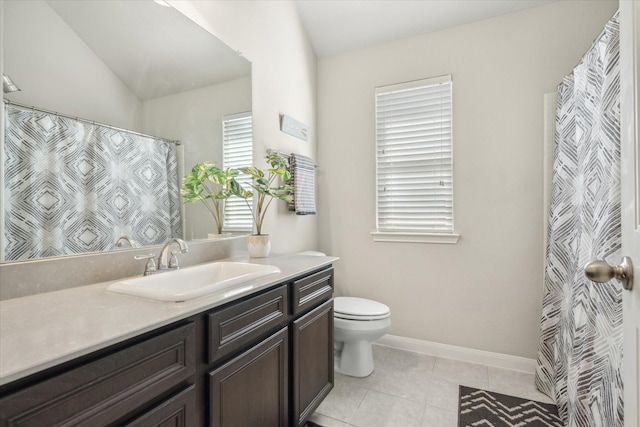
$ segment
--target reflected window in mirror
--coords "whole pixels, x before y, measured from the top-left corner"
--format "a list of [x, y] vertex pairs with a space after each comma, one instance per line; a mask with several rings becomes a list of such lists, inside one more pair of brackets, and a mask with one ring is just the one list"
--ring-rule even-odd
[[[237, 169], [252, 166], [253, 161], [252, 112], [245, 112], [222, 117], [223, 137], [223, 168]], [[230, 232], [252, 232], [253, 226], [252, 212], [244, 199], [233, 197], [226, 201], [224, 215], [224, 230]], [[243, 188], [250, 189], [251, 177], [245, 174], [241, 174], [236, 179]]]

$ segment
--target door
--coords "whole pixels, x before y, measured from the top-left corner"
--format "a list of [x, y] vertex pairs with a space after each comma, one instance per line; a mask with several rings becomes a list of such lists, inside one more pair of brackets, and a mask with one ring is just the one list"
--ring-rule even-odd
[[[621, 127], [622, 149], [621, 153], [622, 165], [622, 254], [631, 258], [635, 267], [637, 277], [640, 270], [640, 143], [638, 142], [640, 133], [640, 76], [640, 6], [637, 1], [620, 0], [621, 96]], [[640, 427], [640, 386], [638, 377], [640, 373], [640, 281], [636, 276], [634, 290], [623, 290], [623, 318], [624, 340], [623, 378], [624, 384], [624, 407], [625, 427]]]

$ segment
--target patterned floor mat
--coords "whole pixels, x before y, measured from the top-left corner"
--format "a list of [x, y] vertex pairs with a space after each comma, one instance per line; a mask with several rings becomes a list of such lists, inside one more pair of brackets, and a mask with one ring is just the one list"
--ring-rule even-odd
[[460, 386], [459, 397], [459, 427], [563, 427], [555, 405], [515, 397], [468, 387]]

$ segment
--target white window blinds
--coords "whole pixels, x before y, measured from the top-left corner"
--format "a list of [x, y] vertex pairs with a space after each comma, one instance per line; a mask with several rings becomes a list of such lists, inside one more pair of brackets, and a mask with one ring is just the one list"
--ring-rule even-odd
[[[238, 168], [251, 166], [253, 161], [252, 155], [253, 151], [252, 136], [252, 117], [251, 112], [247, 112], [224, 116], [222, 120], [223, 134], [223, 168]], [[251, 213], [245, 201], [237, 197], [232, 197], [225, 202], [224, 221], [224, 231], [232, 231], [251, 232], [253, 229], [253, 221]], [[245, 189], [250, 189], [251, 178], [247, 175], [242, 174], [235, 178]]]
[[377, 208], [377, 232], [430, 233], [453, 233], [452, 144], [452, 86], [451, 75], [434, 78], [376, 88], [375, 100], [376, 120]]

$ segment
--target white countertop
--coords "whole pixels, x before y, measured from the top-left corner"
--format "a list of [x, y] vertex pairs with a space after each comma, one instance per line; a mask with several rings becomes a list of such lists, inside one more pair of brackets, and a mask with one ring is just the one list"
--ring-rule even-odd
[[234, 289], [230, 289], [184, 302], [159, 302], [105, 291], [107, 286], [115, 281], [106, 282], [24, 297], [0, 301], [0, 386], [16, 380], [185, 318], [315, 270], [339, 260], [334, 257], [295, 255], [272, 255], [268, 258], [251, 259], [247, 256], [238, 256], [217, 261], [237, 261], [273, 265], [280, 269], [282, 273], [251, 281]]

